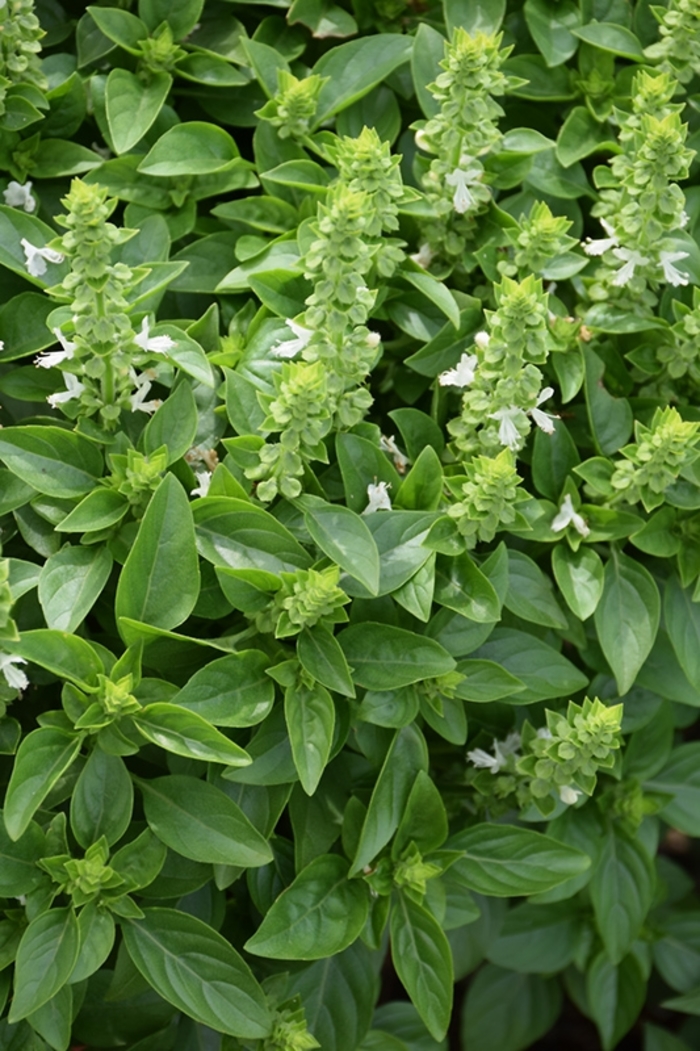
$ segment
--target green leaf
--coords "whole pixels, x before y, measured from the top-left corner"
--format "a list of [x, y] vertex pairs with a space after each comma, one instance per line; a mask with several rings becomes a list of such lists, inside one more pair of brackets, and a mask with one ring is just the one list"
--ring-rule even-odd
[[475, 564], [469, 555], [465, 553], [454, 557], [439, 557], [436, 564], [435, 581], [435, 600], [441, 605], [479, 623], [491, 623], [499, 620], [501, 613], [501, 602], [492, 584], [484, 574]]
[[23, 739], [16, 756], [5, 798], [4, 813], [5, 826], [11, 839], [16, 842], [28, 828], [34, 814], [52, 788], [74, 761], [81, 747], [82, 735], [69, 734], [65, 731], [50, 727], [43, 727], [32, 731]]
[[354, 942], [363, 928], [369, 909], [369, 890], [363, 882], [354, 882], [348, 878], [348, 863], [338, 855], [322, 855], [310, 863], [272, 905], [257, 931], [245, 944], [246, 951], [271, 959], [314, 960], [332, 956], [342, 951]]
[[389, 748], [373, 790], [360, 834], [355, 856], [350, 873], [351, 877], [357, 874], [369, 864], [389, 841], [399, 825], [404, 812], [415, 780], [419, 772], [428, 768], [425, 740], [414, 723], [397, 730]]
[[371, 593], [377, 595], [379, 588], [380, 558], [376, 543], [366, 523], [357, 513], [341, 505], [332, 505], [312, 496], [305, 496], [298, 501], [304, 513], [304, 520], [311, 537], [323, 552], [351, 576], [361, 582]]
[[557, 140], [556, 155], [562, 166], [567, 167], [593, 154], [611, 146], [611, 133], [593, 117], [587, 107], [578, 106], [573, 108], [562, 125]]
[[347, 697], [355, 697], [355, 690], [345, 656], [335, 636], [320, 623], [311, 628], [304, 628], [297, 639], [297, 656], [304, 670], [324, 686]]
[[359, 940], [339, 954], [313, 963], [290, 974], [288, 994], [301, 996], [308, 1028], [325, 1051], [356, 1051], [371, 1022], [376, 996], [374, 967], [375, 955]]
[[[17, 209], [4, 205], [0, 205], [0, 264], [33, 284], [43, 288], [63, 280], [69, 270], [68, 264], [64, 262], [57, 264], [48, 263], [46, 274], [39, 276], [29, 276], [26, 265], [26, 257], [20, 241], [24, 238], [37, 247], [43, 247], [56, 236], [55, 230], [40, 220]], [[4, 329], [2, 338], [6, 338]]]
[[286, 688], [284, 701], [285, 715], [294, 762], [304, 791], [309, 795], [313, 795], [326, 766], [330, 754], [335, 724], [335, 708], [332, 698], [324, 686], [314, 683], [310, 688], [301, 682]]
[[533, 975], [519, 974], [488, 963], [477, 974], [469, 985], [461, 1019], [461, 1031], [465, 1047], [471, 1043], [482, 1051], [520, 1051], [531, 1046], [548, 1032], [556, 1020], [561, 1009], [562, 997], [560, 987], [555, 980]]
[[398, 828], [392, 846], [392, 860], [398, 859], [404, 849], [413, 841], [423, 855], [427, 854], [441, 847], [448, 835], [448, 825], [447, 814], [438, 789], [425, 770], [419, 769], [416, 775]]
[[149, 36], [148, 27], [138, 18], [127, 11], [112, 7], [104, 8], [96, 6], [92, 7], [88, 6], [87, 10], [101, 32], [112, 41], [131, 53], [135, 55], [138, 44]]
[[152, 31], [157, 29], [163, 22], [167, 21], [174, 39], [178, 41], [189, 35], [196, 29], [201, 17], [204, 5], [204, 0], [183, 0], [175, 7], [167, 0], [140, 0], [138, 7], [140, 16]]
[[281, 571], [292, 572], [299, 568], [307, 568], [311, 563], [310, 557], [289, 531], [269, 513], [247, 501], [231, 497], [208, 497], [197, 502], [193, 509], [198, 547], [201, 555], [216, 566], [262, 570], [277, 574]]
[[73, 909], [69, 907], [52, 909], [33, 919], [25, 931], [20, 943], [15, 964], [14, 995], [10, 1008], [9, 1021], [15, 1023], [35, 1011], [52, 998], [67, 982], [77, 959], [79, 948], [78, 924]]
[[510, 909], [494, 943], [487, 948], [487, 957], [491, 963], [524, 974], [555, 973], [567, 967], [573, 961], [581, 936], [582, 922], [568, 900], [543, 907], [527, 902]]
[[592, 22], [587, 25], [572, 29], [572, 33], [581, 40], [592, 46], [633, 61], [644, 62], [644, 52], [636, 36], [628, 29], [623, 26], [613, 22]]
[[434, 82], [441, 71], [439, 63], [444, 58], [446, 41], [442, 34], [426, 22], [421, 21], [418, 26], [414, 45], [411, 56], [411, 67], [415, 91], [418, 102], [424, 115], [429, 118], [434, 116], [439, 112], [440, 104], [428, 89], [427, 85]]
[[498, 664], [487, 660], [463, 660], [458, 663], [457, 670], [465, 676], [465, 680], [457, 685], [456, 692], [457, 696], [470, 702], [486, 703], [507, 698], [526, 690], [525, 684]]
[[262, 721], [271, 710], [274, 699], [274, 684], [266, 673], [269, 662], [268, 657], [259, 650], [245, 650], [213, 660], [195, 673], [170, 702], [174, 705], [179, 705], [217, 726], [232, 727], [253, 726]]
[[2, 642], [4, 649], [46, 669], [58, 677], [66, 679], [85, 689], [97, 685], [97, 675], [104, 673], [105, 669], [95, 649], [83, 638], [52, 629], [38, 629], [22, 633], [18, 642], [7, 640]]
[[599, 1030], [604, 1051], [612, 1051], [637, 1019], [646, 999], [646, 981], [642, 964], [636, 955], [630, 953], [617, 967], [607, 958], [605, 953], [600, 953], [590, 964], [586, 978], [587, 1001], [593, 1018]]
[[645, 786], [648, 790], [674, 796], [672, 800], [665, 805], [661, 813], [665, 820], [673, 827], [691, 836], [700, 836], [700, 743], [686, 743], [675, 748], [668, 762], [662, 771], [647, 781]]
[[489, 34], [496, 33], [501, 25], [506, 9], [506, 0], [443, 0], [446, 25], [451, 38], [456, 27], [463, 27], [472, 35], [478, 32]]
[[199, 862], [256, 867], [267, 864], [273, 859], [268, 843], [253, 826], [238, 805], [218, 788], [196, 778], [184, 775], [172, 775], [138, 782], [144, 798], [144, 812], [150, 827], [162, 842], [182, 856]]
[[448, 941], [440, 926], [432, 914], [400, 892], [396, 897], [391, 914], [391, 944], [392, 960], [397, 973], [409, 996], [434, 1039], [440, 1040], [445, 1036], [450, 1021], [452, 1006], [453, 978], [452, 955]]
[[561, 420], [553, 420], [554, 432], [549, 435], [537, 428], [535, 435], [532, 464], [533, 480], [539, 492], [548, 499], [557, 502], [569, 474], [581, 461], [575, 444], [567, 428]]
[[28, 894], [44, 880], [43, 874], [36, 864], [46, 853], [46, 842], [44, 834], [36, 823], [30, 822], [21, 836], [14, 841], [9, 838], [3, 821], [0, 825], [0, 893], [4, 897], [15, 897]]
[[106, 548], [94, 546], [88, 547], [74, 547], [67, 545], [47, 560], [42, 569], [38, 584], [38, 598], [49, 628], [73, 633], [81, 623], [99, 597], [110, 575], [113, 562], [112, 556]]
[[[367, 486], [378, 481], [385, 481], [396, 493], [400, 487], [401, 479], [393, 465], [377, 445], [358, 435], [346, 433], [339, 433], [336, 439], [336, 451], [343, 480], [347, 505], [355, 512], [364, 512], [368, 503]], [[375, 516], [381, 512], [374, 512]]]
[[198, 714], [168, 702], [157, 702], [142, 709], [133, 716], [134, 725], [147, 740], [169, 752], [189, 758], [235, 766], [248, 766], [251, 761], [247, 753]]
[[326, 52], [315, 65], [311, 72], [319, 76], [329, 78], [320, 93], [314, 124], [317, 128], [334, 115], [364, 95], [410, 58], [413, 40], [402, 35], [381, 33], [345, 43]]
[[498, 897], [535, 894], [547, 890], [584, 871], [590, 866], [590, 859], [582, 852], [540, 833], [507, 825], [481, 824], [456, 834], [446, 844], [447, 849], [464, 851], [466, 856], [451, 867], [468, 888], [483, 894]]
[[130, 506], [127, 499], [121, 494], [112, 489], [98, 488], [89, 493], [72, 511], [55, 526], [56, 532], [73, 532], [84, 533], [102, 530], [118, 523], [125, 515]]
[[271, 1021], [263, 992], [246, 964], [226, 939], [201, 920], [174, 909], [164, 908], [148, 908], [142, 920], [127, 920], [123, 925], [123, 936], [130, 957], [142, 975], [161, 997], [189, 1016], [218, 1032], [241, 1038], [263, 1039], [270, 1033]]
[[508, 559], [509, 585], [504, 604], [512, 613], [526, 621], [561, 630], [566, 630], [568, 622], [555, 597], [550, 581], [534, 561], [522, 552], [509, 549]]
[[[197, 405], [189, 382], [181, 382], [174, 389], [148, 422], [143, 433], [143, 444], [144, 452], [149, 455], [163, 446], [167, 447], [169, 464], [179, 460], [195, 443], [198, 425], [198, 414]], [[173, 359], [181, 365], [181, 358], [177, 353]], [[209, 376], [209, 369], [205, 358], [205, 372]]]
[[126, 153], [143, 137], [153, 124], [161, 110], [172, 84], [172, 77], [166, 73], [153, 73], [147, 84], [126, 69], [116, 68], [111, 71], [107, 79], [105, 93], [106, 115], [113, 146], [117, 154]]
[[0, 434], [0, 458], [11, 471], [38, 491], [59, 498], [81, 497], [95, 488], [103, 470], [103, 463], [101, 453], [94, 443], [77, 434], [53, 425], [5, 427]]
[[27, 1017], [27, 1021], [33, 1030], [42, 1037], [52, 1047], [68, 1047], [70, 1040], [74, 1013], [73, 1008], [73, 991], [70, 985], [64, 985], [52, 998]]
[[631, 558], [614, 552], [605, 568], [603, 592], [594, 616], [598, 640], [615, 676], [620, 695], [627, 693], [654, 644], [660, 620], [660, 599], [656, 583], [647, 569]]
[[530, 33], [538, 48], [543, 56], [548, 67], [554, 67], [562, 64], [576, 52], [579, 43], [572, 31], [581, 25], [581, 15], [577, 5], [571, 0], [564, 0], [558, 3], [554, 0], [526, 0], [524, 7], [525, 20]]
[[655, 885], [655, 878], [651, 862], [644, 848], [637, 840], [627, 836], [615, 827], [608, 830], [598, 862], [589, 885], [591, 898], [599, 934], [606, 948], [609, 959], [614, 965], [619, 964], [638, 936], [652, 902]]
[[105, 753], [99, 748], [95, 748], [91, 753], [77, 780], [70, 802], [70, 819], [71, 829], [79, 845], [86, 849], [104, 835], [110, 846], [119, 841], [129, 826], [132, 817], [133, 803], [133, 785], [123, 760], [119, 757]]
[[688, 679], [696, 689], [700, 689], [700, 607], [692, 599], [692, 591], [683, 589], [677, 577], [673, 575], [667, 579], [664, 596], [664, 618], [667, 631], [679, 662]]
[[604, 568], [601, 558], [592, 548], [582, 546], [575, 553], [563, 542], [552, 548], [552, 569], [558, 586], [569, 608], [580, 620], [585, 620], [595, 612], [603, 592], [604, 582]]
[[456, 330], [460, 325], [460, 312], [459, 307], [453, 295], [444, 283], [438, 281], [429, 274], [418, 270], [414, 271], [403, 269], [400, 277], [414, 287], [434, 304], [452, 323]]
[[512, 629], [499, 627], [492, 632], [486, 642], [473, 652], [472, 656], [476, 659], [493, 661], [524, 683], [526, 688], [511, 699], [511, 704], [529, 704], [544, 700], [571, 696], [588, 685], [588, 678], [565, 657], [533, 635]]
[[433, 640], [410, 631], [383, 624], [368, 622], [351, 626], [340, 633], [338, 640], [352, 671], [353, 679], [356, 684], [374, 690], [393, 689], [426, 679], [442, 675], [454, 669], [455, 663], [445, 649]]
[[605, 371], [605, 365], [601, 358], [590, 348], [585, 348], [584, 353], [586, 368], [585, 380], [586, 402], [591, 430], [599, 452], [608, 455], [619, 450], [628, 440], [632, 431], [633, 421], [633, 413], [628, 401], [623, 398], [616, 398], [609, 394], [602, 382]]
[[199, 594], [200, 577], [191, 507], [184, 490], [173, 474], [167, 474], [154, 494], [139, 527], [139, 531], [120, 575], [116, 593], [115, 614], [144, 622], [160, 628], [171, 629], [181, 624], [193, 610]]
[[232, 137], [223, 129], [213, 124], [201, 121], [191, 121], [174, 125], [162, 135], [138, 166], [138, 171], [146, 175], [171, 177], [204, 175], [220, 171], [225, 168], [239, 157], [239, 151]]
[[4, 362], [16, 360], [45, 349], [53, 344], [56, 339], [45, 322], [55, 306], [45, 295], [34, 292], [23, 292], [6, 302], [0, 311], [0, 330], [3, 334], [4, 349], [0, 351], [0, 361]]
[[82, 908], [78, 917], [78, 923], [80, 939], [80, 951], [70, 978], [71, 985], [79, 982], [90, 976], [102, 966], [113, 948], [115, 937], [115, 923], [112, 913], [95, 902], [90, 902]]

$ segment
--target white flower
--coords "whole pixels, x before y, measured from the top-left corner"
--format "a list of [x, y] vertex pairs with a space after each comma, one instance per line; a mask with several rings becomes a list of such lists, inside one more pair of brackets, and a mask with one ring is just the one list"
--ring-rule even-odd
[[313, 330], [308, 329], [298, 324], [291, 319], [287, 319], [285, 323], [293, 333], [295, 338], [281, 342], [271, 348], [271, 353], [274, 357], [281, 358], [291, 358], [304, 349], [308, 344], [313, 334]]
[[56, 327], [52, 330], [57, 340], [61, 344], [62, 350], [45, 353], [38, 356], [35, 360], [35, 365], [45, 368], [49, 368], [54, 367], [62, 362], [73, 358], [76, 347], [75, 343], [67, 340], [64, 336], [60, 328]]
[[467, 757], [476, 767], [490, 769], [492, 774], [496, 774], [506, 763], [509, 755], [516, 755], [520, 746], [520, 733], [513, 732], [503, 741], [494, 740], [493, 747], [494, 756], [479, 748], [467, 752]]
[[370, 331], [366, 338], [366, 342], [369, 347], [374, 349], [378, 347], [381, 341], [381, 337], [379, 333]]
[[440, 386], [455, 386], [461, 388], [468, 386], [473, 382], [478, 361], [477, 356], [463, 353], [459, 361], [456, 366], [440, 374], [438, 378]]
[[582, 794], [581, 790], [580, 790], [568, 785], [559, 786], [559, 794], [561, 801], [567, 805], [573, 805]]
[[492, 756], [483, 749], [478, 748], [467, 752], [467, 758], [478, 768], [489, 768], [493, 774], [497, 773], [500, 769], [501, 765], [501, 760], [497, 757]]
[[393, 435], [388, 438], [382, 434], [380, 437], [380, 447], [382, 451], [388, 453], [393, 459], [394, 465], [399, 473], [403, 474], [410, 462], [408, 458], [398, 449]]
[[28, 180], [25, 184], [21, 184], [16, 181], [12, 180], [3, 192], [6, 205], [17, 208], [22, 208], [25, 212], [29, 213], [33, 212], [36, 206], [36, 201], [33, 195], [31, 194], [32, 182]]
[[661, 251], [659, 259], [659, 265], [662, 269], [665, 281], [675, 286], [684, 286], [688, 284], [688, 274], [678, 270], [673, 264], [682, 259], [687, 258], [689, 253], [681, 251], [677, 252]]
[[63, 404], [78, 397], [85, 389], [84, 384], [79, 381], [76, 376], [71, 373], [65, 372], [63, 374], [66, 387], [65, 391], [56, 393], [48, 396], [46, 400], [52, 408], [56, 408], [59, 404]]
[[518, 416], [522, 414], [522, 410], [515, 406], [510, 406], [488, 414], [488, 418], [499, 421], [499, 440], [501, 444], [516, 452], [521, 445], [521, 436], [516, 426], [514, 421]]
[[474, 337], [474, 343], [480, 350], [485, 350], [489, 344], [491, 338], [489, 333], [485, 331], [478, 331]]
[[415, 132], [414, 140], [417, 147], [426, 151], [430, 151], [431, 148], [425, 135], [425, 131], [421, 129]]
[[191, 496], [204, 497], [207, 495], [210, 485], [212, 477], [212, 472], [206, 470], [202, 471], [198, 470], [195, 472], [199, 485], [189, 492]]
[[481, 168], [457, 168], [445, 177], [445, 182], [450, 186], [455, 188], [453, 199], [453, 205], [456, 212], [463, 214], [475, 204], [475, 199], [469, 188], [480, 181], [483, 173]]
[[624, 263], [624, 264], [616, 273], [611, 284], [618, 287], [623, 286], [631, 280], [637, 266], [642, 266], [647, 265], [650, 261], [648, 257], [644, 256], [636, 250], [623, 248], [613, 248], [613, 255]]
[[23, 237], [20, 242], [24, 252], [26, 261], [25, 265], [29, 275], [37, 277], [43, 275], [47, 269], [46, 262], [57, 264], [64, 262], [64, 254], [46, 247], [38, 247], [32, 244]]
[[689, 213], [687, 211], [683, 210], [680, 217], [679, 222], [679, 227], [682, 229], [687, 225], [690, 219]]
[[162, 402], [158, 399], [147, 401], [145, 400], [150, 390], [152, 385], [151, 381], [155, 374], [152, 370], [137, 375], [135, 371], [131, 369], [131, 377], [132, 381], [136, 387], [136, 392], [130, 396], [131, 411], [142, 411], [149, 414], [155, 412], [160, 406]]
[[392, 510], [392, 504], [387, 490], [391, 487], [391, 483], [382, 482], [375, 484], [369, 484], [367, 487], [368, 505], [362, 513], [364, 515], [380, 510]]
[[134, 337], [134, 342], [144, 351], [155, 353], [165, 353], [175, 346], [175, 341], [170, 337], [166, 335], [153, 337], [149, 337], [150, 324], [146, 316], [142, 321], [140, 333]]
[[536, 736], [541, 739], [548, 740], [552, 739], [553, 736], [548, 727], [542, 727], [537, 730]]
[[26, 689], [30, 682], [24, 672], [13, 666], [17, 664], [25, 664], [28, 662], [19, 656], [5, 653], [0, 653], [0, 669], [8, 685], [13, 688], [21, 691]]
[[552, 421], [559, 418], [559, 415], [547, 413], [538, 407], [554, 395], [554, 389], [551, 387], [544, 387], [538, 396], [536, 406], [529, 410], [528, 413], [532, 418], [536, 425], [545, 433], [550, 434], [554, 433], [554, 425]]
[[567, 493], [565, 496], [558, 513], [553, 520], [551, 524], [552, 531], [557, 532], [561, 531], [572, 524], [578, 533], [583, 537], [589, 536], [590, 531], [583, 517], [575, 511], [573, 504], [571, 495]]
[[428, 243], [424, 243], [420, 247], [418, 252], [410, 256], [410, 259], [423, 268], [428, 269], [434, 257], [434, 255]]
[[614, 229], [605, 219], [601, 219], [600, 222], [608, 237], [603, 239], [592, 240], [588, 238], [583, 245], [583, 249], [586, 254], [590, 256], [600, 256], [610, 249], [619, 246], [619, 241], [615, 234]]

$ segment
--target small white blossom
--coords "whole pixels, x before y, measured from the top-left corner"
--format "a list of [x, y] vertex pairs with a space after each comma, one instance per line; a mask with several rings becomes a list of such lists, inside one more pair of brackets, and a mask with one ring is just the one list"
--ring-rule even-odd
[[379, 510], [391, 510], [392, 506], [388, 491], [392, 484], [383, 481], [376, 484], [369, 484], [367, 487], [368, 505], [362, 513], [364, 515], [372, 513]]
[[498, 757], [492, 756], [483, 749], [478, 748], [467, 752], [467, 758], [478, 768], [485, 768], [490, 769], [493, 774], [497, 773], [500, 769], [501, 763]]
[[131, 369], [131, 378], [136, 388], [136, 392], [130, 396], [131, 411], [142, 411], [150, 414], [156, 411], [160, 407], [161, 402], [158, 398], [150, 401], [145, 400], [151, 388], [152, 384], [151, 380], [154, 376], [154, 372], [150, 370], [137, 375], [135, 371]]
[[21, 691], [26, 689], [30, 682], [24, 672], [13, 666], [17, 664], [25, 664], [28, 662], [19, 656], [5, 653], [0, 653], [0, 669], [8, 685], [13, 688]]
[[37, 247], [24, 238], [20, 242], [24, 252], [26, 261], [25, 264], [28, 273], [32, 276], [38, 277], [43, 275], [47, 269], [46, 263], [58, 264], [64, 262], [64, 254], [46, 247]]
[[439, 384], [443, 386], [455, 386], [461, 388], [468, 386], [473, 382], [478, 361], [477, 356], [463, 353], [459, 361], [456, 366], [441, 373], [438, 378]]
[[208, 493], [212, 477], [212, 472], [205, 470], [204, 471], [196, 470], [195, 472], [199, 485], [189, 492], [192, 496], [205, 497]]
[[510, 406], [488, 414], [488, 418], [493, 419], [499, 422], [499, 439], [500, 443], [514, 451], [517, 451], [521, 443], [521, 436], [514, 422], [517, 417], [522, 414], [522, 410], [515, 406]]
[[67, 340], [64, 336], [60, 328], [54, 327], [53, 332], [58, 342], [61, 344], [62, 350], [44, 353], [38, 356], [35, 360], [35, 365], [45, 368], [49, 368], [54, 367], [62, 362], [73, 358], [76, 347], [75, 343]]
[[286, 324], [293, 333], [295, 338], [280, 342], [271, 348], [271, 353], [274, 357], [281, 358], [292, 358], [306, 347], [314, 333], [313, 330], [308, 329], [298, 324], [291, 319], [287, 319]]
[[404, 474], [410, 462], [408, 458], [398, 449], [394, 436], [387, 437], [381, 434], [380, 439], [380, 447], [382, 451], [387, 453], [392, 457], [395, 467], [400, 474]]
[[614, 229], [604, 218], [600, 220], [601, 225], [608, 236], [606, 238], [593, 240], [589, 238], [584, 242], [583, 247], [584, 252], [590, 256], [600, 256], [610, 249], [619, 247], [619, 240], [615, 234]]
[[617, 271], [611, 283], [617, 287], [626, 285], [633, 278], [636, 267], [647, 265], [650, 261], [648, 257], [644, 256], [636, 250], [623, 248], [613, 248], [613, 254], [617, 258], [622, 261], [624, 265]]
[[71, 373], [65, 372], [63, 374], [66, 387], [65, 391], [56, 393], [48, 396], [46, 400], [51, 407], [55, 408], [60, 404], [66, 403], [78, 397], [85, 389], [84, 384], [80, 382], [76, 376]]
[[687, 258], [689, 253], [681, 251], [676, 252], [662, 251], [659, 258], [659, 265], [663, 272], [664, 280], [669, 283], [675, 286], [684, 286], [688, 284], [689, 277], [687, 273], [679, 271], [673, 264], [682, 259]]
[[683, 210], [680, 217], [679, 222], [679, 226], [682, 230], [687, 225], [690, 219], [689, 213], [687, 211]]
[[474, 337], [474, 343], [480, 350], [485, 350], [489, 344], [491, 338], [489, 333], [485, 331], [478, 331]]
[[148, 318], [144, 317], [142, 321], [140, 333], [134, 337], [134, 342], [144, 351], [155, 353], [166, 353], [175, 346], [175, 341], [170, 337], [166, 335], [151, 337], [149, 335], [150, 327]]
[[410, 259], [418, 265], [425, 269], [428, 269], [434, 257], [434, 254], [427, 242], [420, 246], [418, 253], [410, 255]]
[[381, 341], [381, 337], [379, 333], [375, 332], [369, 332], [366, 339], [366, 343], [370, 348], [374, 349], [379, 346]]
[[546, 434], [553, 434], [555, 429], [552, 421], [560, 418], [557, 414], [546, 413], [538, 407], [554, 395], [554, 389], [551, 387], [544, 387], [537, 398], [536, 406], [529, 410], [528, 413], [532, 418], [536, 425]]
[[503, 741], [493, 740], [493, 756], [484, 750], [479, 748], [467, 752], [467, 757], [476, 767], [490, 769], [492, 774], [498, 773], [506, 763], [509, 756], [516, 756], [520, 745], [520, 733], [513, 732]]
[[552, 739], [553, 736], [548, 727], [542, 727], [537, 730], [536, 736], [541, 739], [548, 740]]
[[3, 192], [6, 205], [17, 208], [22, 208], [25, 212], [29, 213], [33, 212], [36, 206], [36, 201], [33, 195], [31, 194], [32, 182], [28, 180], [25, 184], [21, 184], [16, 181], [12, 180]]
[[561, 801], [567, 805], [572, 805], [576, 803], [579, 797], [583, 794], [580, 790], [568, 785], [559, 786], [559, 794]]
[[431, 148], [426, 137], [424, 130], [421, 129], [415, 132], [414, 140], [417, 147], [426, 151], [430, 151]]
[[483, 173], [481, 168], [457, 168], [445, 176], [445, 181], [449, 186], [454, 187], [453, 204], [455, 211], [460, 214], [464, 214], [476, 203], [473, 195], [469, 187], [479, 182]]
[[582, 516], [575, 511], [573, 504], [571, 495], [567, 493], [564, 498], [558, 513], [553, 520], [551, 524], [552, 531], [557, 532], [561, 531], [572, 524], [578, 533], [583, 537], [589, 536], [590, 530]]

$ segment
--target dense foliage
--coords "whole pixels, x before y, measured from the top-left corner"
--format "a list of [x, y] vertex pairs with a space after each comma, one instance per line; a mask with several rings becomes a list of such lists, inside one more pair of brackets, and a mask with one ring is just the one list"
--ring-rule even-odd
[[[85, 8], [68, 0], [0, 0], [0, 768], [5, 802], [0, 830], [0, 1050], [126, 1047], [146, 1051], [446, 1051], [516, 1051], [537, 1046], [565, 1012], [590, 1017], [606, 1051], [632, 1031], [644, 1051], [686, 1051], [700, 1045], [700, 901], [694, 893], [700, 810], [700, 314], [700, 189], [694, 144], [700, 141], [700, 0], [340, 0], [119, 0]], [[555, 1028], [555, 1047], [573, 1047], [570, 1031]]]

